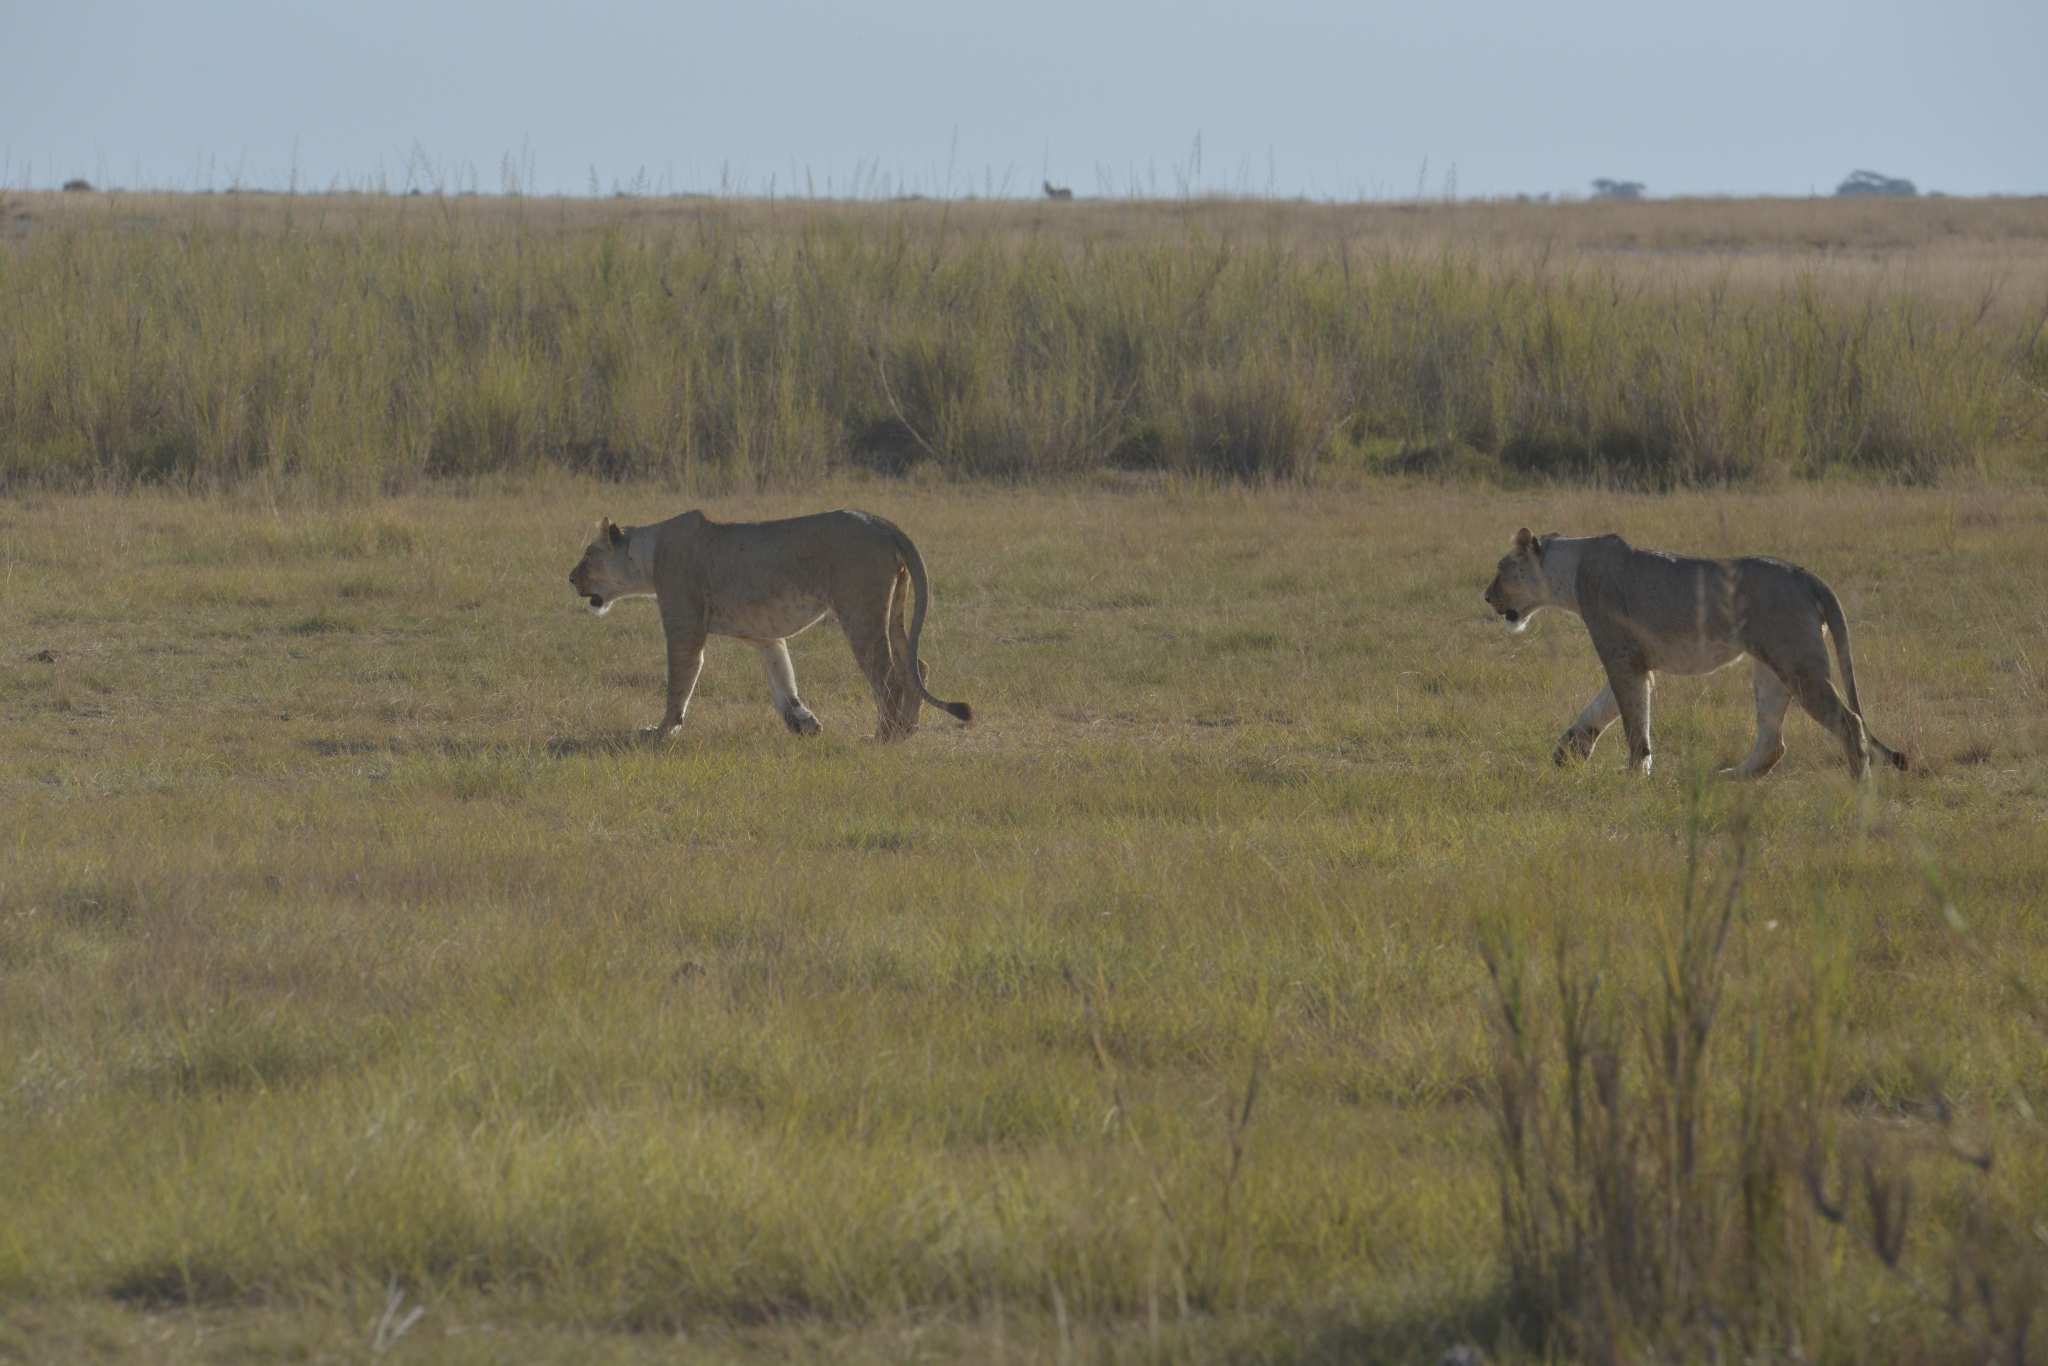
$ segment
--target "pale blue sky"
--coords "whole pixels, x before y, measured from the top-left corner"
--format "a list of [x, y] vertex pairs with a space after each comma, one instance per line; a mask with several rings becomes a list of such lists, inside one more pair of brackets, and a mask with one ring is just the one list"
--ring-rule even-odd
[[1871, 168], [1947, 193], [2048, 193], [2048, 0], [1951, 0], [1947, 3], [1735, 0], [1680, 6], [1588, 0], [1541, 4], [1472, 0], [1401, 4], [1052, 1], [1002, 9], [930, 0], [893, 4], [725, 3], [335, 0], [318, 5], [230, 0], [173, 5], [132, 0], [0, 0], [0, 151], [6, 185], [44, 187], [78, 175], [102, 184], [198, 188], [332, 185], [502, 189], [509, 166], [526, 189], [583, 193], [644, 181], [647, 189], [811, 192], [1034, 193], [1045, 174], [1084, 195], [1196, 188], [1337, 198], [1584, 192], [1595, 176], [1644, 181], [1652, 194], [1825, 194], [1852, 169]]

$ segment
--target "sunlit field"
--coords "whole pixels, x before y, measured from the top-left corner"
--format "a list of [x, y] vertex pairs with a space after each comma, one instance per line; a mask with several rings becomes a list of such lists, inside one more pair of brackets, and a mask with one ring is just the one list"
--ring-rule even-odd
[[[719, 497], [542, 472], [378, 496], [16, 491], [0, 517], [0, 1360], [206, 1361], [832, 1359], [1426, 1361], [1463, 1342], [1492, 1357], [1631, 1355], [1648, 1343], [1694, 1358], [2006, 1361], [2014, 1306], [2042, 1303], [2048, 1056], [2028, 985], [2048, 985], [2048, 619], [2040, 589], [2048, 494], [2030, 485], [1789, 485], [1766, 492], [1489, 491], [1392, 480], [1250, 489], [1167, 475], [1017, 486], [858, 477]], [[1550, 748], [1601, 680], [1581, 626], [1553, 613], [1515, 636], [1490, 619], [1480, 594], [1518, 525], [1705, 554], [1773, 552], [1821, 573], [1846, 605], [1866, 718], [1917, 770], [1853, 784], [1831, 739], [1795, 714], [1785, 762], [1753, 788], [1705, 780], [1749, 749], [1747, 668], [1658, 686], [1656, 776], [1631, 778], [1615, 735], [1583, 766], [1552, 768]], [[598, 514], [641, 523], [697, 505], [727, 518], [860, 506], [900, 522], [932, 569], [931, 688], [977, 712], [880, 746], [865, 685], [829, 621], [791, 643], [818, 739], [785, 732], [751, 650], [716, 639], [684, 731], [658, 747], [636, 738], [661, 713], [661, 634], [650, 602], [592, 618], [565, 581]], [[1524, 1065], [1577, 1039], [1591, 1078], [1613, 1057], [1612, 1143], [1563, 1125], [1563, 1073]], [[1603, 1171], [1671, 1218], [1654, 1243], [1620, 1259]], [[1705, 985], [1721, 993], [1692, 1072], [1657, 1060]], [[1504, 1102], [1553, 1127], [1513, 1148]], [[1501, 1005], [1518, 972], [1530, 985], [1518, 1037]], [[1694, 943], [1727, 904], [1726, 941]]]

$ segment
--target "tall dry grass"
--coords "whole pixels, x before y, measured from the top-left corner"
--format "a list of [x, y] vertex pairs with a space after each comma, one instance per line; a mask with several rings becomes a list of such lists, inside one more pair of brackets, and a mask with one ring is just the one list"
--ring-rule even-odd
[[[1630, 926], [1558, 920], [1546, 946], [1532, 943], [1519, 907], [1505, 907], [1485, 924], [1483, 949], [1494, 1000], [1495, 1074], [1490, 1096], [1496, 1131], [1507, 1320], [1521, 1349], [1599, 1362], [1650, 1357], [1797, 1361], [1837, 1353], [1852, 1359], [1962, 1360], [2018, 1366], [2041, 1359], [2048, 1312], [2048, 1235], [2043, 1235], [2048, 1154], [2030, 1101], [2012, 1096], [2008, 1119], [1954, 1085], [1956, 1055], [1919, 1044], [1910, 1060], [1913, 1085], [1879, 1104], [1846, 1075], [1856, 945], [1831, 907], [1817, 906], [1821, 932], [1773, 943], [1781, 923], [1743, 914], [1759, 803], [1744, 793], [1708, 818], [1698, 789], [1688, 816], [1686, 867], [1667, 911]], [[2048, 1059], [2048, 1005], [2025, 973], [1979, 945], [1937, 873], [1923, 866], [1937, 947], [1977, 960], [1999, 984], [1977, 1002], [1978, 1035], [1963, 1050], [2014, 1045], [2032, 1068]], [[1875, 1275], [1897, 1308], [1870, 1316], [1870, 1335], [1839, 1318], [1844, 1269]], [[1727, 853], [1719, 877], [1703, 867], [1703, 833], [1714, 825]]]
[[278, 476], [361, 490], [542, 466], [721, 490], [787, 484], [846, 467], [1020, 479], [1113, 467], [1163, 468], [1254, 480], [1385, 469], [1578, 479], [1652, 488], [1857, 471], [1919, 481], [2041, 450], [2048, 398], [2048, 250], [2039, 203], [1564, 205], [1339, 208], [1270, 204], [882, 205], [118, 195], [10, 195], [0, 253], [0, 478], [13, 488], [160, 481], [209, 487]]

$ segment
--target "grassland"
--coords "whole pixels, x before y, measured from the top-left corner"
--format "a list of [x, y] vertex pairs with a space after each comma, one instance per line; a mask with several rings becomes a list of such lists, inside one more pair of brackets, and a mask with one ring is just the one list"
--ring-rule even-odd
[[849, 468], [1027, 480], [1111, 468], [1339, 482], [1390, 469], [1512, 481], [1564, 477], [1654, 488], [1854, 473], [1925, 482], [1953, 473], [2038, 469], [2048, 411], [2048, 201], [1698, 202], [1623, 205], [859, 204], [56, 194], [7, 196], [0, 227], [0, 485], [73, 489], [153, 482], [208, 489], [276, 478], [353, 492], [410, 490], [431, 477], [551, 468], [727, 491], [800, 485]]
[[[827, 625], [792, 643], [819, 740], [784, 733], [750, 651], [715, 645], [684, 733], [658, 749], [633, 737], [659, 713], [660, 637], [645, 603], [591, 620], [563, 581], [596, 514], [648, 521], [683, 505], [673, 487], [537, 473], [361, 500], [228, 492], [16, 493], [0, 502], [0, 1227], [0, 1360], [783, 1360], [1427, 1360], [1454, 1342], [1540, 1353], [1502, 1233], [1499, 1010], [1481, 947], [1512, 931], [1540, 964], [1557, 941], [1602, 963], [1622, 1020], [1654, 1020], [1694, 826], [1716, 868], [1735, 822], [1752, 831], [1704, 1105], [1717, 1135], [1740, 1127], [1760, 1069], [1803, 1076], [1825, 1189], [1866, 1172], [1914, 1182], [1908, 1240], [1895, 1270], [1869, 1250], [1869, 1218], [1824, 1221], [1797, 1173], [1708, 1172], [1712, 1208], [1761, 1189], [1784, 1235], [1777, 1275], [1800, 1292], [1748, 1355], [1809, 1360], [1983, 1360], [1974, 1298], [1954, 1322], [1939, 1301], [1995, 1245], [2007, 1279], [2042, 1264], [2028, 1231], [2048, 1206], [2043, 1043], [2017, 982], [2048, 982], [2048, 624], [2038, 587], [2048, 494], [2028, 485], [1503, 493], [1374, 480], [1345, 491], [1101, 480], [1033, 488], [866, 479], [700, 500], [726, 517], [859, 504], [908, 527], [933, 569], [932, 686], [978, 711], [884, 748], [846, 646]], [[1844, 597], [1870, 723], [1919, 766], [1858, 789], [1816, 725], [1795, 716], [1785, 763], [1754, 792], [1693, 783], [1749, 747], [1748, 687], [1736, 676], [1662, 683], [1657, 778], [1630, 780], [1611, 741], [1588, 766], [1552, 769], [1549, 747], [1599, 681], [1582, 632], [1567, 618], [1506, 634], [1478, 596], [1518, 524], [1712, 553], [1769, 549], [1820, 571]], [[1944, 1155], [1949, 1142], [1997, 1153], [1991, 1177]], [[1942, 922], [1923, 857], [1975, 936]]]

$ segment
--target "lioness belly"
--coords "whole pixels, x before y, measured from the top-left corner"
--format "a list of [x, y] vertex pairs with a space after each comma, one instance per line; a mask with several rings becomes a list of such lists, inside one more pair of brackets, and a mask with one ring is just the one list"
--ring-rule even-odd
[[708, 630], [714, 634], [761, 640], [784, 639], [798, 634], [821, 619], [827, 613], [828, 605], [821, 600], [805, 596], [793, 595], [744, 604], [714, 604], [708, 620]]
[[1743, 659], [1745, 652], [1740, 646], [1731, 642], [1705, 641], [1667, 641], [1658, 641], [1654, 649], [1645, 652], [1651, 670], [1687, 676], [1708, 674]]

